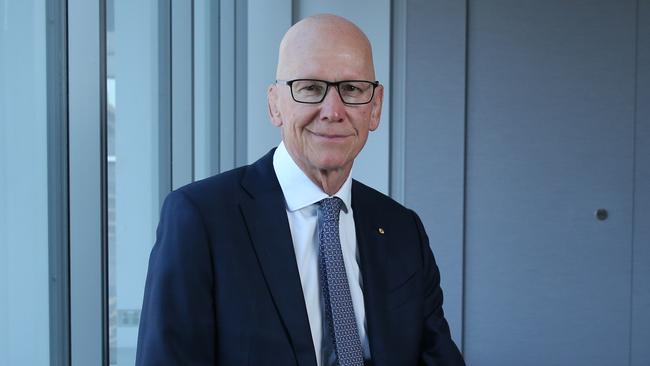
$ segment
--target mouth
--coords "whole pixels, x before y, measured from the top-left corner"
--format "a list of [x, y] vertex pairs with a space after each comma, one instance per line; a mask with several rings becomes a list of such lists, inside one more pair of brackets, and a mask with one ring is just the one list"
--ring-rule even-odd
[[352, 136], [352, 134], [348, 133], [329, 133], [315, 132], [310, 130], [306, 130], [315, 136], [319, 138], [324, 139], [330, 141], [341, 141], [346, 139]]

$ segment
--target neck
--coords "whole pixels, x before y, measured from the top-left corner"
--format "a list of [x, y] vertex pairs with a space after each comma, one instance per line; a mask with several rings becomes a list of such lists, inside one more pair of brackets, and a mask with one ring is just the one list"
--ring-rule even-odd
[[351, 162], [341, 167], [332, 169], [318, 169], [317, 167], [313, 166], [301, 159], [297, 159], [292, 152], [289, 146], [285, 145], [286, 150], [291, 158], [305, 175], [324, 192], [330, 196], [332, 196], [337, 192], [338, 192], [347, 179], [351, 171], [353, 163]]
[[320, 170], [316, 169], [309, 171], [302, 169], [310, 179], [326, 193], [331, 196], [338, 192], [349, 176], [351, 170], [351, 166], [349, 167], [333, 170]]

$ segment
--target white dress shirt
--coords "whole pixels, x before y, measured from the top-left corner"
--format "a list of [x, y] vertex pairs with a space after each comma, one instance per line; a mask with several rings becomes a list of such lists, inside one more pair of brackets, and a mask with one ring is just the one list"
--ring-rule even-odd
[[[318, 365], [326, 364], [325, 358], [330, 355], [322, 355], [323, 325], [322, 297], [320, 290], [318, 252], [319, 240], [317, 231], [318, 221], [318, 202], [330, 196], [313, 183], [297, 165], [287, 151], [285, 146], [282, 142], [276, 150], [273, 157], [273, 166], [285, 198], [286, 208], [297, 264]], [[358, 263], [359, 259], [356, 239], [355, 226], [351, 204], [351, 178], [350, 175], [335, 196], [344, 201], [345, 207], [340, 214], [339, 229], [342, 251], [358, 329], [365, 359], [369, 359], [370, 355], [366, 329], [364, 302], [362, 290], [362, 280]]]

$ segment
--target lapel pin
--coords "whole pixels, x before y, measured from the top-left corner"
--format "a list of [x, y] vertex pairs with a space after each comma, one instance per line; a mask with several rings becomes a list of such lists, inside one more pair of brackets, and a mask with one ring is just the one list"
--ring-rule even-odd
[[381, 235], [385, 234], [385, 233], [384, 229], [380, 227], [381, 228], [378, 228], [379, 235], [380, 233]]

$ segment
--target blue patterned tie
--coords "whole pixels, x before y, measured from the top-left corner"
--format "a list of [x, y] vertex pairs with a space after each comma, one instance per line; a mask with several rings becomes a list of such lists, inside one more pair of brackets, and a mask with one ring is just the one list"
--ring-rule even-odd
[[339, 216], [343, 203], [340, 198], [334, 197], [325, 199], [319, 202], [321, 218], [319, 234], [320, 241], [319, 248], [319, 258], [321, 289], [324, 298], [325, 318], [340, 366], [363, 366], [363, 355], [350, 291], [341, 248], [339, 232]]

